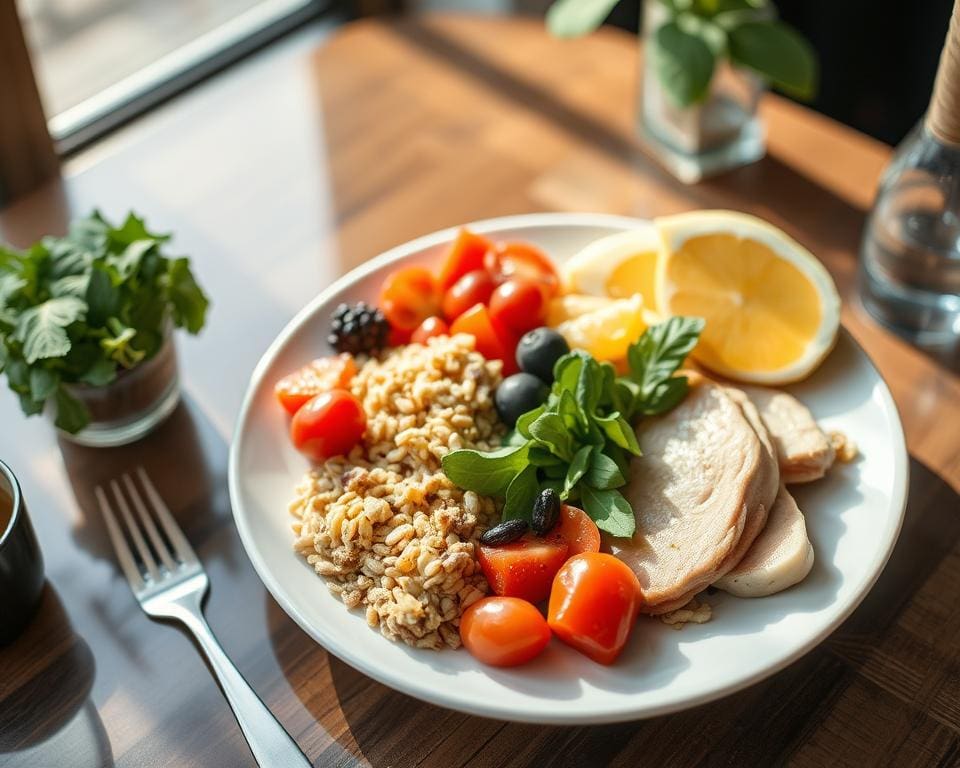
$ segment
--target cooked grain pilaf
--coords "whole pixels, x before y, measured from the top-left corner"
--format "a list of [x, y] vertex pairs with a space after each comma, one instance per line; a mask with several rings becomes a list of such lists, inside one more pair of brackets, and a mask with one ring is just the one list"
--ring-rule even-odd
[[364, 607], [368, 624], [379, 628], [384, 637], [421, 648], [459, 647], [459, 619], [464, 609], [484, 595], [488, 588], [474, 556], [477, 536], [496, 519], [494, 501], [457, 488], [440, 469], [440, 458], [452, 449], [470, 447], [486, 450], [498, 447], [503, 431], [493, 407], [493, 392], [500, 379], [501, 361], [487, 361], [475, 351], [472, 335], [431, 338], [426, 346], [411, 344], [388, 353], [384, 359], [365, 362], [354, 379], [350, 389], [363, 403], [368, 422], [363, 441], [345, 458], [331, 460], [307, 473], [289, 509], [297, 518], [295, 546], [348, 608]]

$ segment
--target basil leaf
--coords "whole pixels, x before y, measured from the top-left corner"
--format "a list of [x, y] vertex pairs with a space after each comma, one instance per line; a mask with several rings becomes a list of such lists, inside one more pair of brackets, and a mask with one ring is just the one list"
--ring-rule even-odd
[[535, 467], [528, 465], [514, 477], [507, 488], [505, 502], [501, 519], [506, 520], [518, 518], [524, 519], [529, 522], [532, 518], [532, 511], [534, 503], [539, 492], [539, 485], [537, 479], [537, 471]]
[[636, 404], [641, 396], [641, 389], [639, 384], [625, 377], [618, 377], [614, 383], [613, 390], [613, 398], [612, 403], [615, 409], [621, 413], [628, 420], [632, 418], [636, 411]]
[[600, 376], [599, 385], [599, 406], [608, 406], [614, 403], [614, 395], [616, 376], [616, 372], [614, 366], [610, 363], [605, 361], [599, 363]]
[[596, 411], [600, 398], [600, 383], [602, 376], [597, 362], [591, 358], [584, 360], [579, 372], [576, 387], [575, 399], [578, 406], [588, 417]]
[[636, 522], [634, 512], [624, 497], [617, 490], [601, 490], [582, 483], [580, 487], [584, 511], [596, 523], [598, 528], [616, 537], [629, 537], [634, 534]]
[[583, 482], [594, 488], [602, 490], [617, 488], [625, 484], [625, 477], [615, 460], [601, 451], [595, 451], [591, 454], [589, 467], [583, 477]]
[[704, 324], [703, 318], [677, 316], [648, 328], [637, 342], [629, 347], [627, 357], [633, 381], [640, 385], [641, 397], [648, 398], [660, 383], [673, 375], [696, 345]]
[[701, 100], [706, 96], [715, 66], [715, 55], [708, 44], [700, 37], [681, 28], [677, 21], [673, 20], [663, 24], [655, 30], [652, 36], [651, 57], [659, 81], [669, 100], [683, 109]]
[[728, 48], [731, 61], [755, 71], [789, 94], [804, 100], [810, 100], [817, 91], [818, 70], [816, 53], [808, 41], [793, 28], [777, 20], [746, 20], [728, 29]]
[[596, 422], [603, 431], [608, 439], [618, 446], [628, 451], [634, 455], [640, 455], [640, 448], [634, 431], [630, 424], [616, 412], [602, 417], [596, 417]]
[[55, 423], [57, 427], [69, 433], [74, 434], [78, 432], [90, 422], [90, 415], [85, 405], [68, 394], [63, 387], [59, 387], [56, 392], [56, 403], [57, 413]]
[[528, 465], [529, 442], [519, 446], [509, 446], [485, 453], [470, 449], [464, 449], [453, 451], [442, 458], [441, 464], [444, 472], [453, 483], [466, 490], [472, 490], [482, 495], [500, 497], [504, 496], [512, 479]]
[[592, 446], [587, 445], [578, 450], [570, 464], [566, 474], [563, 490], [560, 494], [561, 498], [567, 499], [572, 491], [588, 469], [590, 462], [591, 455], [596, 449]]
[[562, 418], [559, 414], [547, 412], [542, 414], [530, 425], [529, 430], [533, 439], [549, 448], [554, 454], [567, 461], [572, 459], [573, 452], [572, 435], [566, 428]]
[[660, 383], [650, 397], [638, 404], [639, 410], [646, 415], [656, 415], [670, 410], [683, 400], [688, 390], [688, 380], [686, 376], [677, 376]]

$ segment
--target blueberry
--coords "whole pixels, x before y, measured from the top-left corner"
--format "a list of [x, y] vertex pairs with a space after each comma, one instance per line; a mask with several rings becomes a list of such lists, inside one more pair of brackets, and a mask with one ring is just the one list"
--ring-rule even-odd
[[505, 379], [498, 387], [495, 393], [495, 406], [502, 421], [511, 427], [515, 425], [517, 418], [524, 413], [538, 407], [546, 400], [548, 393], [548, 388], [540, 379], [528, 373], [517, 373]]
[[553, 382], [553, 369], [557, 360], [570, 351], [569, 346], [564, 338], [557, 332], [547, 327], [540, 327], [525, 334], [521, 339], [516, 350], [516, 359], [521, 370], [532, 375], [549, 384]]

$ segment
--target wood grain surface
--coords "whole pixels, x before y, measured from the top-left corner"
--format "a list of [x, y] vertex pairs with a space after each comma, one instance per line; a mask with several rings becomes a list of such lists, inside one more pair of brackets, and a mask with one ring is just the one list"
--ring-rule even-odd
[[[609, 29], [579, 41], [554, 41], [536, 20], [430, 17], [399, 22], [363, 21], [327, 37], [309, 30], [190, 93], [70, 162], [65, 179], [0, 212], [0, 236], [19, 245], [63, 230], [69, 217], [97, 205], [116, 217], [132, 206], [157, 227], [176, 232], [175, 246], [191, 256], [214, 301], [209, 326], [199, 339], [180, 339], [186, 393], [175, 415], [148, 439], [126, 449], [89, 450], [58, 442], [47, 424], [21, 417], [14, 397], [0, 395], [0, 455], [18, 472], [47, 562], [48, 586], [40, 616], [14, 645], [0, 651], [0, 764], [14, 766], [247, 766], [253, 764], [232, 715], [186, 635], [144, 617], [118, 572], [90, 494], [92, 485], [142, 462], [174, 510], [211, 574], [208, 618], [231, 657], [317, 766], [875, 766], [947, 766], [960, 764], [960, 386], [954, 350], [919, 351], [866, 319], [854, 295], [858, 241], [879, 175], [890, 154], [886, 147], [771, 95], [762, 107], [771, 134], [767, 159], [692, 188], [683, 187], [655, 166], [634, 144], [633, 120], [638, 57], [635, 38]], [[875, 360], [900, 406], [911, 454], [910, 498], [902, 538], [877, 585], [853, 616], [822, 645], [776, 676], [732, 697], [666, 718], [592, 728], [542, 727], [478, 719], [422, 704], [366, 678], [323, 651], [288, 619], [259, 583], [232, 525], [226, 486], [226, 460], [233, 424], [249, 375], [270, 340], [308, 299], [338, 275], [390, 246], [442, 227], [498, 215], [548, 210], [599, 211], [648, 217], [698, 207], [727, 207], [755, 212], [785, 229], [825, 261], [845, 296], [844, 323]]]

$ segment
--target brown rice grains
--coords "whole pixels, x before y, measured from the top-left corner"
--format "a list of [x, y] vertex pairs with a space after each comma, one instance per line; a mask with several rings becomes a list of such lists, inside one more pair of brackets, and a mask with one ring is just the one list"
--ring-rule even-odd
[[350, 389], [363, 403], [368, 422], [363, 441], [346, 457], [335, 458], [309, 471], [297, 489], [289, 510], [297, 518], [295, 546], [348, 608], [363, 608], [368, 624], [390, 639], [425, 648], [459, 647], [459, 620], [463, 610], [486, 593], [487, 586], [474, 555], [477, 537], [496, 517], [494, 501], [457, 488], [442, 472], [439, 461], [448, 451], [467, 446], [487, 451], [498, 446], [503, 430], [494, 411], [493, 392], [500, 380], [501, 362], [487, 361], [475, 351], [472, 335], [431, 338], [426, 345], [413, 344], [393, 350], [381, 360], [367, 360], [354, 379]]

